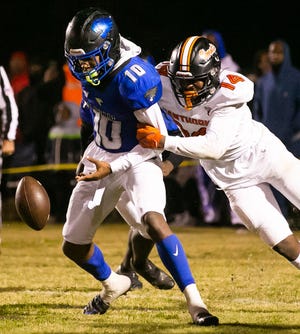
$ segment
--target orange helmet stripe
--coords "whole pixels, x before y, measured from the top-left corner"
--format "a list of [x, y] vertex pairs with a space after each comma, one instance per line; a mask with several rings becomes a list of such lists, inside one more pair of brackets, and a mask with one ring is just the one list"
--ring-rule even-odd
[[201, 36], [191, 36], [193, 37], [188, 37], [184, 42], [181, 48], [180, 53], [179, 60], [180, 58], [180, 64], [179, 64], [181, 72], [182, 71], [190, 71], [190, 63], [191, 55], [193, 48], [193, 47], [196, 42], [200, 37]]

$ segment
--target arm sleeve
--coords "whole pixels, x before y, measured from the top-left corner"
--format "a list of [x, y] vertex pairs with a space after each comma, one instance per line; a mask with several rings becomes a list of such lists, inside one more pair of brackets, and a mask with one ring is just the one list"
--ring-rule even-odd
[[15, 140], [18, 123], [18, 108], [15, 99], [14, 93], [4, 68], [0, 65], [0, 81], [1, 87], [0, 108], [2, 111], [2, 138], [10, 140]]
[[111, 169], [113, 173], [126, 170], [129, 168], [142, 162], [156, 157], [158, 155], [155, 151], [143, 148], [139, 145], [136, 145], [131, 151], [126, 154], [125, 154], [111, 162], [110, 165]]
[[235, 105], [221, 110], [217, 111], [207, 127], [207, 133], [203, 136], [188, 137], [170, 136], [166, 136], [164, 149], [180, 155], [194, 159], [219, 159], [227, 151], [233, 140], [239, 130], [240, 118], [237, 114], [241, 112]]

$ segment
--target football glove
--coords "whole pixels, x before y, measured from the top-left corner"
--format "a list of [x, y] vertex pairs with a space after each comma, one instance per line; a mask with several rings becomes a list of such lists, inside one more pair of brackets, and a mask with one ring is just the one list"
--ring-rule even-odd
[[164, 136], [161, 134], [159, 129], [146, 124], [139, 124], [138, 127], [137, 131], [137, 135], [136, 137], [142, 147], [147, 148], [155, 149], [159, 148], [163, 148], [163, 142]]

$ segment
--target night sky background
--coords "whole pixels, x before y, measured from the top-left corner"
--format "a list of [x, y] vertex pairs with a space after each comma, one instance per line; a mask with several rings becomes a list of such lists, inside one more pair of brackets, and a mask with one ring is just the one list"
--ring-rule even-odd
[[296, 1], [285, 1], [276, 7], [274, 2], [262, 1], [241, 2], [237, 7], [236, 3], [213, 1], [184, 1], [132, 0], [72, 1], [66, 0], [38, 1], [26, 0], [22, 1], [10, 0], [2, 0], [0, 6], [0, 20], [1, 42], [0, 63], [7, 67], [10, 54], [14, 51], [24, 50], [31, 56], [39, 55], [48, 59], [52, 58], [64, 62], [63, 46], [66, 26], [76, 12], [80, 9], [90, 6], [96, 6], [104, 8], [113, 15], [117, 23], [121, 34], [125, 37], [131, 39], [145, 49], [152, 53], [157, 62], [168, 58], [171, 50], [176, 44], [187, 36], [200, 34], [205, 28], [213, 28], [218, 30], [222, 33], [227, 50], [239, 64], [243, 68], [248, 68], [252, 65], [254, 53], [259, 49], [267, 47], [270, 41], [276, 38], [283, 38], [290, 45], [292, 58], [294, 65], [300, 68], [300, 15], [296, 8]]

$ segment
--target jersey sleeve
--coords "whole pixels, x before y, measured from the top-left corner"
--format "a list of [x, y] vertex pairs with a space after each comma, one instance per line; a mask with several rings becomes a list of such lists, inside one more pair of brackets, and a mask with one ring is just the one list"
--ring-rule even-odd
[[254, 90], [254, 83], [242, 74], [225, 70], [221, 72], [220, 79], [220, 88], [216, 98], [213, 103], [219, 108], [228, 106], [237, 105], [249, 102], [253, 98]]
[[160, 77], [154, 66], [142, 60], [135, 56], [136, 61], [130, 64], [124, 73], [124, 76], [119, 88], [120, 89], [120, 93], [123, 97], [125, 103], [133, 110], [145, 109], [158, 102], [162, 95], [162, 86], [161, 82]]

